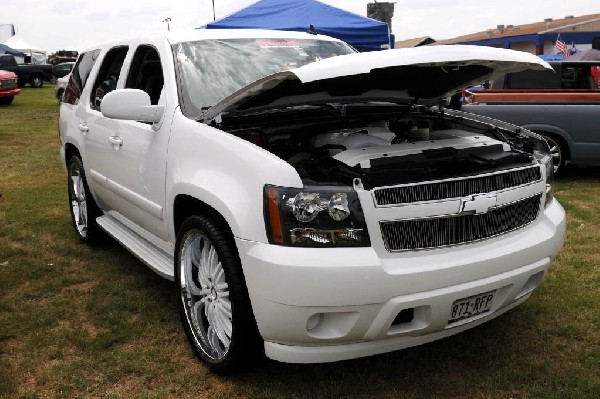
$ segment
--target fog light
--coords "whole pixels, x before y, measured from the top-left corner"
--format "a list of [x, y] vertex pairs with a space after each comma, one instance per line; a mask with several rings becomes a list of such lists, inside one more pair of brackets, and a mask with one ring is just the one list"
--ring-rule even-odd
[[314, 314], [307, 319], [306, 326], [307, 331], [310, 331], [316, 328], [321, 322], [323, 318], [323, 317], [322, 313], [316, 313], [318, 314]]

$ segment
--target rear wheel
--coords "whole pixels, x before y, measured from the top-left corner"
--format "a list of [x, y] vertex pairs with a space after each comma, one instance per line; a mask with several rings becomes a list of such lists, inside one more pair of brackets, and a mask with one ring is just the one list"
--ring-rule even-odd
[[101, 212], [92, 197], [87, 184], [84, 168], [81, 159], [75, 155], [69, 159], [68, 166], [68, 195], [71, 217], [76, 233], [81, 241], [87, 243], [92, 243], [98, 241], [102, 234], [102, 232], [96, 222], [96, 218], [100, 216]]
[[187, 338], [195, 353], [211, 370], [221, 374], [228, 374], [243, 366], [250, 352], [256, 352], [258, 333], [254, 319], [238, 253], [229, 232], [213, 219], [205, 216], [192, 216], [184, 222], [177, 238], [175, 266], [175, 278], [179, 309], [182, 322]]
[[30, 79], [30, 83], [31, 87], [36, 88], [41, 88], [43, 85], [43, 78], [42, 76], [38, 74], [34, 74]]

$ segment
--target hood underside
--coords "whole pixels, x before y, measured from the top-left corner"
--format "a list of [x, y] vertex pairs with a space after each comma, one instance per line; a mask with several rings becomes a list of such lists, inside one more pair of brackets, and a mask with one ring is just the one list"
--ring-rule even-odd
[[450, 46], [433, 46], [346, 55], [330, 58], [301, 67], [267, 76], [239, 90], [206, 111], [201, 117], [205, 123], [225, 115], [253, 113], [296, 106], [335, 103], [378, 101], [400, 103], [409, 103], [416, 100], [434, 101], [464, 88], [514, 72], [530, 69], [552, 69], [549, 64], [534, 55], [518, 51], [479, 46], [454, 45]]

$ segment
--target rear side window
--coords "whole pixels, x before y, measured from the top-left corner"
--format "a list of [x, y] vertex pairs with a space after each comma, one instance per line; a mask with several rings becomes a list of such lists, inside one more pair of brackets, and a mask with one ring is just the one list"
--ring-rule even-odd
[[138, 89], [146, 92], [150, 97], [152, 105], [157, 105], [164, 85], [164, 78], [160, 58], [158, 52], [154, 47], [147, 45], [141, 45], [135, 52], [125, 86], [127, 88]]
[[103, 60], [91, 91], [91, 98], [90, 105], [92, 109], [99, 110], [103, 97], [110, 92], [116, 89], [117, 84], [124, 61], [128, 51], [128, 46], [120, 46], [110, 49]]
[[63, 101], [70, 104], [75, 104], [79, 99], [84, 88], [90, 73], [98, 57], [100, 50], [96, 49], [84, 53], [80, 56], [72, 70], [72, 74], [63, 96]]

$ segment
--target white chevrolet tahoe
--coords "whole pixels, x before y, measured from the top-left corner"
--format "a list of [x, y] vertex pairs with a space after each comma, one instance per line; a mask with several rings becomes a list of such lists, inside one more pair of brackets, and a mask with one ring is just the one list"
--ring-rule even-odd
[[213, 371], [227, 373], [261, 353], [277, 361], [301, 363], [338, 361], [396, 350], [440, 339], [484, 323], [523, 302], [540, 283], [564, 241], [566, 213], [552, 195], [553, 171], [548, 145], [532, 132], [491, 119], [445, 109], [442, 99], [462, 88], [517, 70], [550, 68], [545, 62], [527, 53], [483, 47], [441, 46], [358, 54], [341, 41], [304, 32], [200, 30], [157, 36], [145, 36], [90, 48], [80, 56], [64, 93], [59, 126], [71, 214], [78, 237], [88, 244], [106, 232], [156, 272], [174, 281], [183, 327], [194, 351]]

